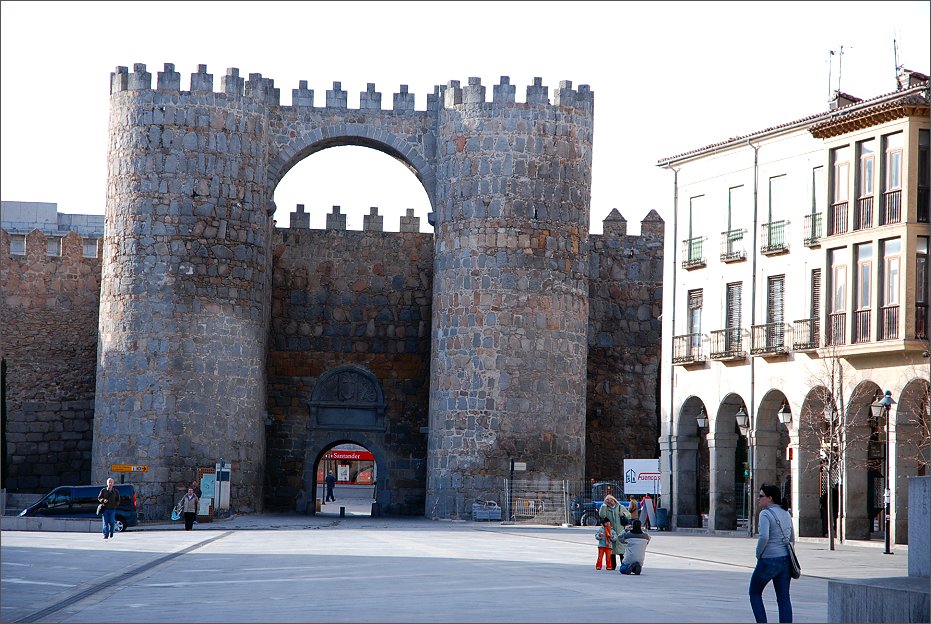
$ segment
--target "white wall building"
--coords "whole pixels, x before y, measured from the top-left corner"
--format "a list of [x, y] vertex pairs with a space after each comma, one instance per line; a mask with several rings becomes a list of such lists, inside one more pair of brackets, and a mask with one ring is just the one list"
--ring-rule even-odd
[[[929, 367], [928, 349], [929, 145], [929, 77], [906, 71], [899, 91], [862, 101], [839, 92], [829, 111], [661, 160], [659, 166], [670, 169], [675, 192], [673, 235], [667, 238], [663, 332], [662, 451], [663, 490], [673, 526], [733, 530], [746, 524], [755, 529], [756, 493], [764, 482], [783, 488], [799, 536], [823, 536], [827, 529], [828, 505], [839, 519], [832, 529], [848, 539], [884, 538], [883, 493], [890, 474], [891, 539], [907, 541], [907, 475], [927, 474]], [[893, 393], [889, 419], [870, 408], [887, 390]], [[738, 426], [737, 413], [747, 416], [745, 427]]]

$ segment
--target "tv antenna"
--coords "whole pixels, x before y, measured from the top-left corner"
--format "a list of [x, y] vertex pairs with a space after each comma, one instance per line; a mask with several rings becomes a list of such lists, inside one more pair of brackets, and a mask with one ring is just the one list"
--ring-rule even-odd
[[899, 80], [899, 72], [903, 69], [904, 65], [899, 64], [898, 57], [898, 52], [897, 41], [893, 36], [894, 64], [895, 68], [896, 90], [902, 90], [902, 85]]

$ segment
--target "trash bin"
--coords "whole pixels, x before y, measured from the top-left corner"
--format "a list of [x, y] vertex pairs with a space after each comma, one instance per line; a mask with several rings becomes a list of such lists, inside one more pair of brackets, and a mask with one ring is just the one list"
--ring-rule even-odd
[[661, 507], [656, 509], [656, 530], [664, 530], [668, 531], [669, 527], [668, 522], [669, 522], [668, 509], [663, 507]]

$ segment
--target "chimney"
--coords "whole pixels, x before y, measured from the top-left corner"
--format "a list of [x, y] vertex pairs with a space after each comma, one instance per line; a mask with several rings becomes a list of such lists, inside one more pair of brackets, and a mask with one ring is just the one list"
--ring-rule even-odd
[[898, 85], [897, 90], [903, 90], [929, 80], [929, 76], [918, 72], [903, 68], [898, 72], [897, 81]]
[[831, 110], [851, 105], [862, 101], [862, 99], [837, 90], [835, 90], [833, 99], [829, 103]]

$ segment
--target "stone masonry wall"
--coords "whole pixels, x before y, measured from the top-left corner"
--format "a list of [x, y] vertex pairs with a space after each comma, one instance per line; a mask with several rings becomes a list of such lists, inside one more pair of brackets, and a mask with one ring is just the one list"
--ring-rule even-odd
[[660, 385], [661, 333], [659, 316], [662, 302], [663, 250], [664, 222], [654, 210], [641, 223], [641, 236], [626, 234], [626, 220], [615, 210], [604, 220], [603, 235], [592, 235], [587, 395], [586, 456], [586, 476], [593, 479], [622, 479], [624, 458], [657, 458], [657, 439], [659, 434], [658, 389]]
[[101, 265], [99, 257], [83, 257], [83, 239], [74, 231], [63, 238], [61, 256], [47, 256], [47, 236], [36, 229], [26, 236], [26, 255], [10, 256], [10, 236], [0, 229], [0, 353], [7, 363], [7, 448], [9, 461], [5, 483], [10, 490], [43, 492], [62, 484], [90, 483], [98, 315]]
[[[277, 229], [274, 236], [274, 268], [271, 329], [268, 363], [268, 408], [271, 424], [267, 429], [266, 500], [270, 508], [291, 509], [314, 468], [304, 457], [318, 458], [338, 441], [359, 443], [387, 461], [378, 465], [379, 503], [384, 513], [410, 515], [423, 513], [426, 472], [426, 436], [419, 430], [427, 425], [433, 261], [433, 236], [414, 232]], [[307, 403], [321, 374], [349, 363], [369, 370], [379, 381], [386, 403], [384, 432], [316, 430], [311, 427]]]

